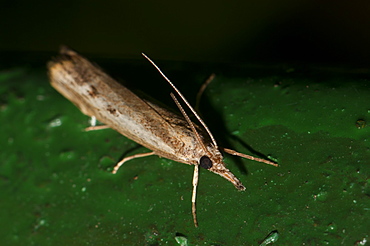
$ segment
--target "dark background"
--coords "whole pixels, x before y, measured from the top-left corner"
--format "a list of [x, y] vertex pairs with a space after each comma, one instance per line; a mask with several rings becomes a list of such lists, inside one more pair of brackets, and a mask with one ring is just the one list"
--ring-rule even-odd
[[334, 1], [292, 0], [277, 1], [273, 0], [253, 1], [104, 1], [90, 0], [47, 1], [8, 1], [0, 6], [0, 53], [8, 57], [12, 54], [40, 54], [47, 53], [54, 54], [60, 44], [66, 44], [84, 54], [91, 54], [108, 58], [128, 58], [141, 59], [140, 53], [145, 52], [153, 58], [165, 60], [227, 62], [252, 62], [256, 61], [273, 62], [297, 62], [368, 65], [370, 58], [370, 1]]

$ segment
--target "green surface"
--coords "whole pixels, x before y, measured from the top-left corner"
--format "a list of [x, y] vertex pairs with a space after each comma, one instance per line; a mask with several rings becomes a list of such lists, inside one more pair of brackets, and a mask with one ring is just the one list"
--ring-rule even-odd
[[[180, 245], [177, 240], [193, 245], [258, 245], [273, 235], [276, 245], [355, 245], [370, 239], [370, 179], [369, 123], [364, 127], [360, 127], [370, 120], [370, 73], [344, 73], [336, 71], [297, 72], [293, 70], [275, 70], [263, 76], [263, 68], [254, 75], [241, 67], [228, 73], [227, 69], [217, 76], [207, 90], [202, 110], [206, 120], [217, 137], [234, 149], [249, 154], [251, 149], [276, 159], [282, 165], [278, 168], [227, 156], [228, 166], [247, 188], [246, 192], [239, 192], [227, 181], [205, 170], [201, 170], [197, 201], [199, 228], [194, 227], [191, 214], [192, 167], [154, 156], [127, 162], [115, 176], [109, 172], [117, 161], [125, 154], [139, 153], [148, 151], [112, 130], [82, 132], [89, 123], [87, 117], [54, 90], [48, 83], [45, 69], [7, 69], [0, 72], [0, 147], [0, 231], [1, 245]], [[207, 74], [200, 71], [186, 77], [199, 84]], [[188, 97], [193, 96], [198, 85], [190, 81], [185, 93]], [[166, 86], [164, 81], [153, 73], [153, 80], [145, 83], [162, 83], [159, 87]], [[138, 67], [133, 70], [139, 84], [142, 75]], [[189, 73], [188, 67], [179, 67], [180, 73]], [[171, 74], [173, 81], [179, 80]]]

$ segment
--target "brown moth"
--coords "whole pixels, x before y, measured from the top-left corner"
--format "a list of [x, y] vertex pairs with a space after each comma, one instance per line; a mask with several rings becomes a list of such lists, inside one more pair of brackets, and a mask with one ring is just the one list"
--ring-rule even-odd
[[[151, 150], [152, 152], [138, 154], [124, 158], [112, 169], [115, 174], [122, 164], [127, 161], [136, 158], [155, 155], [194, 166], [192, 201], [192, 210], [194, 225], [198, 226], [196, 215], [196, 191], [198, 180], [199, 166], [219, 175], [230, 181], [238, 190], [246, 190], [243, 185], [225, 166], [221, 151], [271, 165], [278, 166], [276, 163], [266, 160], [239, 153], [233, 150], [219, 147], [207, 126], [181, 93], [151, 60], [143, 54], [155, 67], [173, 88], [200, 123], [200, 126], [192, 122], [173, 93], [170, 94], [181, 112], [182, 116], [162, 107], [151, 101], [140, 97], [113, 79], [99, 68], [74, 51], [66, 47], [62, 47], [59, 56], [48, 63], [49, 75], [51, 85], [64, 96], [77, 106], [84, 114], [97, 119], [108, 127], [113, 129], [132, 140]], [[90, 127], [90, 131], [100, 127]]]

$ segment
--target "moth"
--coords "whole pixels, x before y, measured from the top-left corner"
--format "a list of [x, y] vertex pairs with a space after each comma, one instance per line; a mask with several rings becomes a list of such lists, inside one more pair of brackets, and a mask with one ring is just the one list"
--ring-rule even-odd
[[[234, 155], [276, 166], [278, 163], [243, 154], [233, 150], [220, 147], [205, 123], [177, 88], [147, 56], [143, 54], [154, 66], [167, 81], [176, 94], [169, 93], [180, 111], [181, 115], [169, 110], [155, 102], [139, 96], [109, 76], [101, 69], [74, 51], [66, 47], [62, 47], [59, 56], [51, 60], [47, 66], [51, 85], [59, 92], [77, 106], [87, 116], [94, 117], [105, 125], [105, 127], [113, 129], [130, 139], [152, 151], [150, 152], [136, 154], [125, 158], [118, 162], [114, 168], [113, 173], [117, 172], [121, 165], [127, 161], [137, 158], [155, 155], [194, 166], [192, 198], [192, 212], [194, 224], [198, 228], [196, 213], [196, 195], [198, 180], [199, 166], [221, 176], [229, 181], [239, 190], [245, 190], [243, 184], [226, 168], [221, 151]], [[197, 124], [192, 121], [179, 101], [178, 96], [200, 123]], [[90, 127], [94, 130], [99, 127]]]

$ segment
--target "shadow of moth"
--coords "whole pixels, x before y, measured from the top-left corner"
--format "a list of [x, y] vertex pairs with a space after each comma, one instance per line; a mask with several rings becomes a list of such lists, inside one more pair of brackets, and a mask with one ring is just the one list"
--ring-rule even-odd
[[167, 81], [197, 119], [201, 125], [193, 123], [188, 116], [175, 95], [171, 93], [173, 99], [181, 112], [182, 116], [166, 109], [149, 100], [140, 97], [113, 79], [99, 68], [74, 51], [66, 47], [61, 47], [60, 55], [48, 63], [49, 76], [51, 84], [54, 88], [78, 107], [84, 114], [97, 119], [108, 127], [113, 129], [132, 140], [153, 151], [151, 152], [138, 154], [124, 158], [113, 168], [113, 173], [117, 172], [120, 166], [128, 160], [152, 155], [156, 155], [194, 166], [192, 200], [192, 211], [194, 226], [198, 226], [196, 214], [196, 191], [198, 180], [199, 166], [219, 175], [231, 182], [239, 190], [246, 190], [243, 185], [225, 166], [221, 151], [253, 160], [276, 166], [276, 163], [237, 152], [233, 150], [219, 147], [207, 126], [181, 93], [153, 62], [143, 54], [155, 67]]

